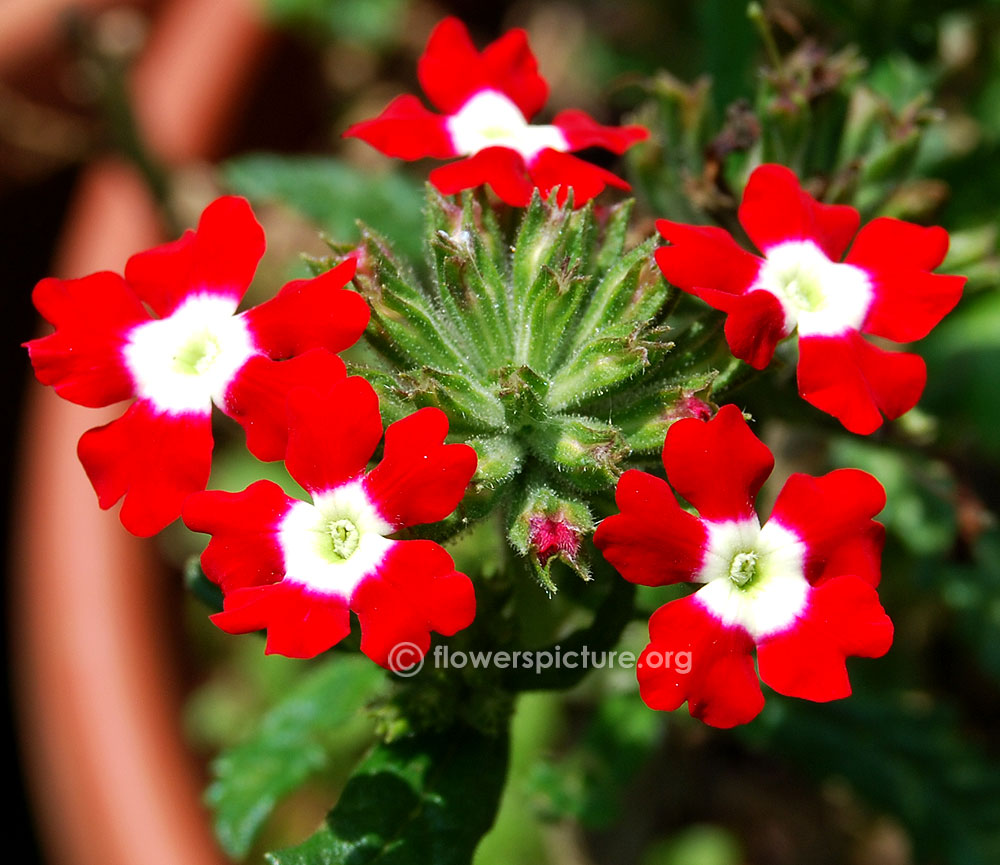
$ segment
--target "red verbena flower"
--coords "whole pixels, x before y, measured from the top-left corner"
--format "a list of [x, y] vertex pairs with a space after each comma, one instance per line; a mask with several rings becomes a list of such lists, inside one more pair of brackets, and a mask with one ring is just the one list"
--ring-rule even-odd
[[802, 189], [793, 172], [779, 165], [761, 165], [750, 176], [739, 211], [739, 221], [762, 254], [762, 258], [743, 250], [724, 229], [659, 221], [656, 226], [670, 245], [657, 250], [656, 259], [667, 280], [728, 314], [725, 330], [732, 354], [761, 370], [771, 361], [777, 343], [797, 330], [799, 353], [797, 373], [800, 395], [814, 406], [838, 418], [850, 431], [867, 435], [882, 424], [882, 413], [892, 420], [916, 405], [926, 382], [926, 366], [916, 354], [885, 351], [862, 338], [863, 332], [903, 343], [921, 339], [957, 304], [966, 278], [930, 273], [945, 259], [949, 235], [940, 227], [922, 227], [892, 218], [877, 218], [859, 230], [860, 216], [852, 206], [820, 204]]
[[569, 153], [596, 146], [620, 154], [649, 134], [640, 126], [609, 127], [598, 124], [582, 110], [565, 110], [556, 115], [550, 126], [529, 123], [548, 99], [548, 85], [539, 73], [524, 30], [512, 29], [480, 53], [476, 50], [463, 23], [454, 17], [443, 20], [433, 31], [418, 65], [418, 76], [425, 94], [441, 115], [426, 109], [415, 95], [397, 96], [377, 118], [352, 125], [343, 135], [361, 138], [386, 155], [407, 160], [463, 157], [430, 173], [430, 181], [445, 195], [487, 183], [502, 200], [514, 206], [527, 206], [536, 186], [545, 198], [558, 185], [558, 204], [563, 204], [571, 187], [576, 207], [584, 204], [609, 185], [628, 190], [630, 185], [612, 174]]
[[45, 279], [35, 287], [33, 300], [41, 315], [57, 328], [53, 334], [25, 343], [38, 379], [72, 402], [95, 408], [134, 398], [123, 417], [83, 434], [77, 452], [104, 509], [125, 496], [119, 519], [130, 532], [144, 536], [154, 534], [179, 516], [185, 497], [207, 486], [212, 454], [211, 407], [213, 403], [244, 427], [249, 450], [264, 461], [283, 458], [287, 431], [284, 414], [286, 394], [292, 386], [346, 377], [344, 365], [334, 353], [353, 345], [366, 327], [370, 310], [358, 293], [343, 289], [355, 273], [353, 259], [314, 279], [290, 282], [271, 300], [237, 315], [236, 311], [266, 246], [263, 233], [245, 199], [225, 196], [207, 206], [195, 231], [187, 231], [179, 240], [135, 255], [127, 263], [124, 277], [105, 271], [76, 280]]
[[[674, 710], [687, 700], [690, 713], [712, 726], [729, 727], [752, 720], [761, 710], [764, 700], [752, 658], [755, 649], [760, 678], [779, 693], [821, 702], [849, 695], [846, 656], [879, 657], [891, 647], [893, 628], [876, 595], [885, 528], [871, 518], [885, 506], [885, 492], [874, 478], [860, 470], [844, 469], [816, 478], [802, 474], [792, 474], [778, 497], [770, 518], [761, 526], [753, 502], [774, 464], [770, 450], [753, 435], [736, 406], [725, 405], [713, 420], [682, 419], [668, 429], [662, 458], [669, 482], [633, 469], [621, 476], [615, 497], [621, 512], [602, 521], [595, 534], [595, 543], [626, 580], [654, 587], [686, 581], [703, 584], [695, 593], [663, 605], [650, 619], [650, 641], [636, 667], [642, 699], [653, 709]], [[678, 506], [675, 492], [699, 510], [697, 517]]]
[[191, 529], [213, 535], [201, 559], [205, 574], [223, 589], [225, 610], [211, 618], [224, 631], [241, 634], [267, 628], [266, 652], [306, 658], [327, 650], [350, 632], [350, 610], [360, 618], [362, 651], [379, 664], [389, 667], [393, 647], [406, 642], [426, 653], [432, 630], [448, 636], [469, 625], [475, 616], [475, 599], [471, 580], [457, 571], [445, 548], [430, 540], [395, 540], [387, 536], [404, 527], [441, 520], [456, 508], [477, 465], [476, 452], [466, 444], [443, 444], [448, 428], [447, 416], [436, 408], [424, 408], [387, 427], [382, 461], [368, 473], [365, 469], [383, 434], [376, 393], [362, 378], [343, 378], [323, 393], [300, 387], [288, 397], [288, 442], [286, 465], [293, 478], [312, 495], [311, 503], [289, 497], [274, 483], [262, 479], [238, 494], [211, 490], [193, 495], [184, 506], [184, 520]]

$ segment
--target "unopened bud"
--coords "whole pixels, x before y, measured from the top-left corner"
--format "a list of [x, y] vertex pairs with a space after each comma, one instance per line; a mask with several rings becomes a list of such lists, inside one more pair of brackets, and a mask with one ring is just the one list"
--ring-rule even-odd
[[593, 519], [586, 505], [577, 500], [561, 496], [548, 487], [536, 487], [528, 492], [523, 505], [511, 526], [509, 533], [510, 542], [521, 555], [528, 558], [539, 581], [548, 592], [555, 593], [556, 587], [551, 575], [553, 561], [561, 561], [575, 571], [584, 580], [590, 580], [590, 570], [582, 549], [584, 539], [594, 528]]

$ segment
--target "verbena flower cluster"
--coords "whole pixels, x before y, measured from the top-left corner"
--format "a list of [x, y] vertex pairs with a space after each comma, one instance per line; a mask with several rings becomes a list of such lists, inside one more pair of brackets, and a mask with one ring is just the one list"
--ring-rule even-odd
[[[523, 31], [515, 29], [479, 53], [461, 22], [448, 18], [434, 30], [417, 71], [434, 113], [413, 96], [399, 96], [378, 116], [346, 131], [394, 157], [455, 159], [429, 175], [443, 196], [486, 185], [510, 208], [527, 208], [514, 238], [506, 236], [490, 206], [467, 194], [459, 204], [431, 196], [428, 245], [437, 294], [413, 287], [414, 278], [375, 234], [316, 278], [288, 283], [266, 304], [236, 312], [264, 250], [264, 235], [245, 200], [224, 196], [206, 207], [196, 231], [129, 259], [123, 274], [99, 273], [77, 280], [45, 279], [34, 290], [35, 307], [56, 330], [26, 344], [38, 379], [72, 402], [95, 407], [133, 399], [121, 419], [83, 434], [78, 454], [104, 509], [123, 499], [120, 520], [132, 534], [151, 536], [182, 515], [189, 528], [212, 536], [200, 562], [225, 599], [213, 622], [230, 634], [267, 630], [266, 651], [308, 659], [347, 637], [353, 611], [361, 625], [361, 651], [385, 667], [400, 642], [428, 651], [432, 631], [449, 637], [474, 623], [474, 585], [437, 541], [449, 532], [432, 528], [420, 539], [409, 527], [451, 522], [451, 530], [498, 511], [510, 543], [552, 592], [551, 565], [560, 560], [589, 579], [589, 540], [626, 581], [649, 586], [691, 582], [700, 588], [653, 613], [647, 654], [690, 653], [686, 668], [638, 663], [640, 695], [653, 709], [674, 710], [686, 701], [692, 715], [721, 728], [750, 721], [764, 705], [758, 677], [781, 694], [824, 702], [850, 694], [845, 657], [881, 657], [890, 647], [894, 630], [878, 599], [885, 493], [876, 479], [856, 469], [790, 477], [763, 525], [754, 502], [775, 461], [735, 404], [715, 406], [706, 351], [713, 331], [698, 319], [673, 335], [660, 325], [679, 289], [726, 313], [725, 336], [733, 356], [763, 370], [781, 345], [797, 343], [798, 393], [854, 433], [867, 434], [916, 405], [926, 382], [926, 366], [916, 354], [888, 351], [863, 335], [907, 343], [924, 337], [960, 299], [964, 278], [932, 274], [948, 250], [946, 232], [883, 217], [862, 227], [855, 208], [816, 202], [787, 167], [761, 164], [749, 177], [738, 218], [760, 255], [746, 251], [723, 229], [659, 220], [664, 246], [626, 247], [628, 208], [596, 209], [587, 203], [608, 186], [629, 189], [625, 181], [571, 153], [597, 146], [619, 155], [648, 136], [641, 126], [606, 127], [579, 111], [562, 111], [547, 125], [531, 124], [549, 94]], [[295, 499], [265, 479], [238, 493], [205, 491], [212, 465], [212, 404], [243, 427], [249, 452], [261, 460], [281, 461], [311, 499]], [[350, 376], [341, 355], [364, 335], [383, 364]], [[666, 479], [626, 466], [629, 457], [661, 449]]]

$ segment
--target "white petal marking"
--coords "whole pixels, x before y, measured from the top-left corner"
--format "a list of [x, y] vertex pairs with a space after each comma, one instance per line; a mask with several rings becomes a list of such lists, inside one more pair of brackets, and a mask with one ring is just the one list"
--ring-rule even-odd
[[528, 123], [516, 104], [503, 94], [486, 88], [476, 93], [454, 114], [447, 118], [446, 125], [456, 153], [465, 156], [472, 155], [488, 147], [498, 146], [515, 150], [529, 163], [542, 151], [547, 148], [564, 152], [570, 149], [564, 134], [558, 127], [551, 125], [533, 125]]
[[[302, 585], [315, 592], [339, 597], [348, 603], [356, 588], [364, 578], [375, 572], [396, 542], [384, 537], [394, 529], [383, 520], [369, 498], [360, 480], [317, 494], [313, 504], [297, 501], [284, 517], [277, 536], [284, 556], [285, 580]], [[330, 526], [344, 520], [352, 522], [358, 532], [357, 547], [348, 559], [338, 561], [331, 554]]]
[[779, 300], [785, 314], [785, 332], [790, 333], [797, 325], [800, 336], [834, 336], [861, 329], [872, 303], [874, 291], [866, 271], [852, 265], [833, 261], [813, 242], [795, 240], [775, 245], [767, 250], [765, 261], [749, 291], [762, 290], [769, 292]]
[[144, 323], [132, 329], [122, 351], [124, 361], [133, 379], [138, 397], [147, 399], [161, 412], [175, 414], [194, 412], [209, 413], [212, 401], [220, 404], [232, 380], [238, 371], [257, 350], [251, 333], [242, 318], [234, 315], [236, 303], [232, 297], [211, 293], [191, 294], [169, 317]]
[[[804, 573], [805, 546], [796, 534], [772, 520], [761, 529], [755, 517], [748, 520], [717, 523], [705, 521], [709, 534], [704, 564], [694, 579], [706, 583], [695, 595], [696, 601], [726, 626], [742, 626], [755, 640], [785, 630], [791, 626], [807, 606], [810, 587]], [[757, 576], [748, 584], [740, 587], [730, 577], [730, 568], [735, 557], [748, 552], [756, 554]]]

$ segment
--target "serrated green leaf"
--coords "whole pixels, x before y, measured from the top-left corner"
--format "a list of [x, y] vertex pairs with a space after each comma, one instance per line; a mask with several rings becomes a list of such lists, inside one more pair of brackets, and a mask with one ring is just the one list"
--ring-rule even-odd
[[493, 823], [506, 776], [508, 757], [507, 736], [492, 738], [465, 726], [438, 733], [423, 733], [376, 747], [348, 782], [335, 808], [328, 815], [324, 827], [300, 846], [268, 854], [270, 865], [469, 865], [478, 842]]
[[280, 800], [326, 766], [328, 757], [325, 739], [331, 729], [354, 718], [385, 681], [384, 672], [364, 657], [337, 656], [331, 659], [302, 680], [283, 700], [263, 717], [254, 735], [245, 742], [222, 752], [211, 765], [215, 779], [207, 791], [207, 800], [215, 812], [215, 831], [221, 845], [233, 857], [242, 857], [247, 854], [255, 836]]

